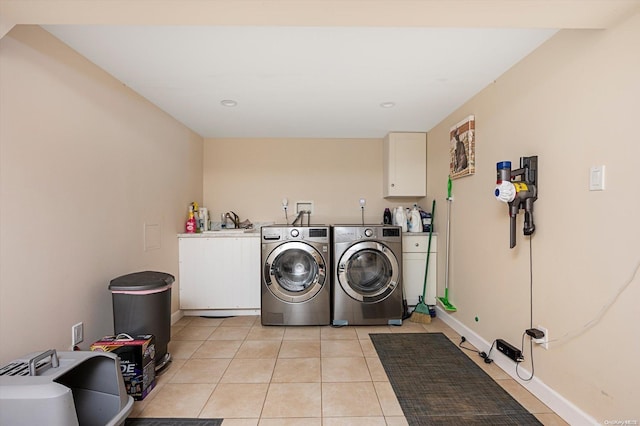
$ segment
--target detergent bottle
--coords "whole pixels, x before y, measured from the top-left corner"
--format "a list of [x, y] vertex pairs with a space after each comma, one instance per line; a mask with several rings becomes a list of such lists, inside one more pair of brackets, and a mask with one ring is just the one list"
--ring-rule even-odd
[[195, 233], [197, 228], [196, 221], [194, 215], [194, 210], [193, 205], [191, 205], [189, 211], [189, 215], [188, 219], [186, 223], [186, 233]]
[[394, 214], [395, 224], [402, 227], [402, 232], [407, 232], [407, 217], [405, 211], [405, 210], [402, 206], [398, 206], [395, 210]]
[[421, 216], [419, 211], [417, 207], [417, 205], [414, 205], [412, 210], [411, 211], [409, 219], [409, 232], [422, 232], [423, 229]]
[[389, 208], [385, 208], [383, 215], [383, 223], [386, 225], [391, 225], [392, 223], [392, 217], [391, 212]]

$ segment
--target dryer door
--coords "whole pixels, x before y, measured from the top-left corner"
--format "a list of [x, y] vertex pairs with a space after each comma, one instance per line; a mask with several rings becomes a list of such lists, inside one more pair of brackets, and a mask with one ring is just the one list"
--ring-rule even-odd
[[287, 242], [280, 245], [269, 254], [263, 267], [265, 283], [274, 296], [283, 301], [297, 303], [304, 302], [314, 297], [322, 288], [325, 283], [326, 273], [326, 265], [320, 252], [308, 244], [300, 242]]
[[366, 303], [375, 303], [385, 299], [397, 288], [400, 272], [399, 266], [396, 256], [386, 245], [373, 241], [364, 241], [353, 245], [345, 251], [338, 262], [337, 275], [340, 285], [349, 296], [358, 301]]

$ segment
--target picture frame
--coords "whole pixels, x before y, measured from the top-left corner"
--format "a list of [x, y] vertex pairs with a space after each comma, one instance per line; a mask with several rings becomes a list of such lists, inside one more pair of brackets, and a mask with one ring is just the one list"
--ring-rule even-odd
[[451, 179], [455, 179], [466, 176], [471, 175], [475, 173], [475, 115], [470, 115], [459, 122], [450, 128], [449, 138], [450, 148], [449, 146], [450, 174]]

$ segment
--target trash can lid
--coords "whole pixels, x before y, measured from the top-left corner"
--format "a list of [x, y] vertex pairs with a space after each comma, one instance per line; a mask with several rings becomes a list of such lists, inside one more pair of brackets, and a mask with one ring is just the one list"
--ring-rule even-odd
[[172, 284], [175, 280], [173, 275], [166, 273], [151, 271], [145, 271], [124, 275], [110, 281], [109, 290], [126, 291], [140, 291], [156, 289]]

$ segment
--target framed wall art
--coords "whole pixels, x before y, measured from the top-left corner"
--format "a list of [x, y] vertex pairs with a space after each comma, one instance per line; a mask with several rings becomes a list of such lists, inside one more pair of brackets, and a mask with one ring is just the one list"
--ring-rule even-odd
[[470, 115], [449, 129], [450, 145], [449, 149], [450, 165], [450, 177], [454, 179], [470, 175], [475, 174], [475, 117]]

